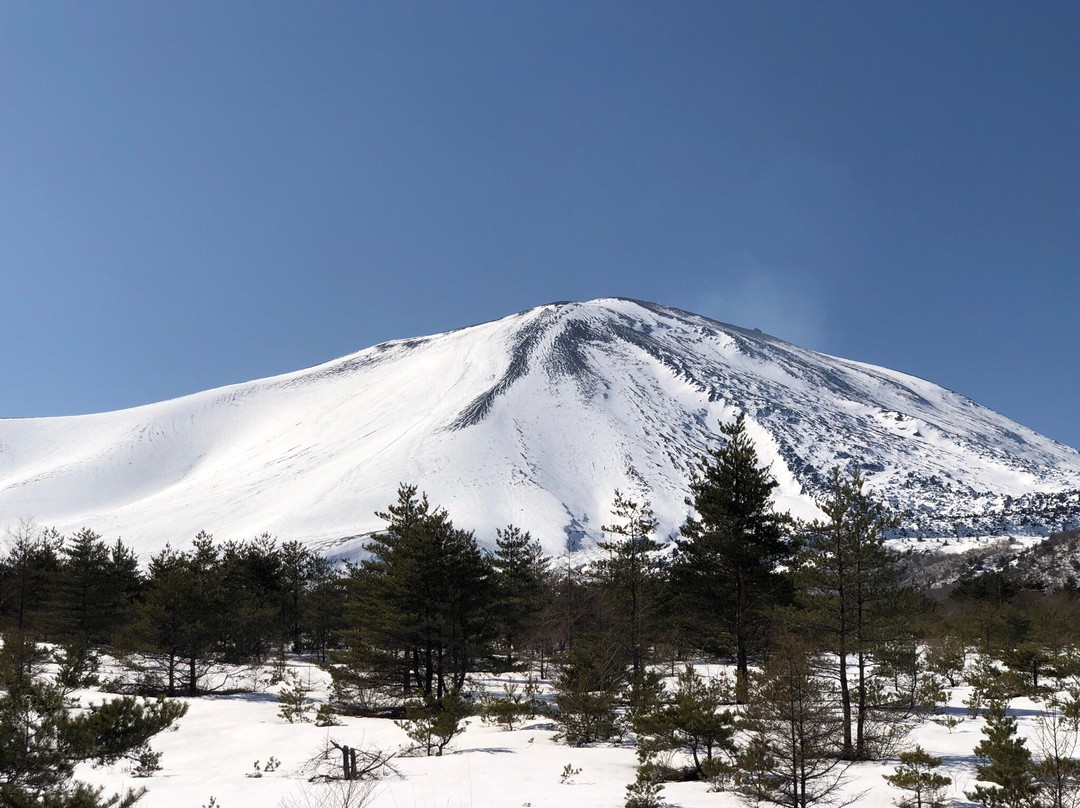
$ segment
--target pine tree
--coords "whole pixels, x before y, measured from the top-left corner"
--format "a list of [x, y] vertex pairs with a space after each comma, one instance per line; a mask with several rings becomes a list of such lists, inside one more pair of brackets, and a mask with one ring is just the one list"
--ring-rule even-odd
[[105, 600], [111, 615], [111, 620], [107, 622], [106, 628], [109, 641], [132, 619], [132, 610], [141, 594], [145, 582], [139, 567], [138, 557], [133, 549], [119, 539], [110, 547], [105, 579], [103, 585], [106, 591]]
[[161, 701], [145, 703], [130, 697], [109, 700], [84, 712], [71, 712], [61, 689], [45, 674], [43, 664], [48, 658], [31, 642], [11, 634], [5, 636], [0, 654], [0, 804], [14, 808], [41, 806], [101, 808], [132, 805], [142, 794], [135, 792], [103, 798], [101, 791], [72, 781], [75, 765], [83, 760], [110, 764], [144, 749], [152, 736], [174, 723], [188, 708], [182, 703]]
[[1063, 705], [1052, 705], [1050, 711], [1042, 713], [1036, 721], [1035, 748], [1039, 758], [1033, 768], [1033, 775], [1040, 790], [1041, 804], [1045, 808], [1078, 808], [1080, 804], [1080, 762], [1076, 755], [1078, 744], [1078, 726], [1075, 718], [1068, 716], [1058, 708]]
[[118, 540], [110, 547], [91, 529], [85, 528], [63, 542], [61, 549], [60, 569], [53, 597], [52, 636], [86, 648], [107, 643], [129, 617], [128, 610], [136, 597], [141, 585], [137, 559], [133, 551]]
[[660, 588], [660, 567], [654, 555], [662, 546], [650, 537], [658, 524], [648, 501], [640, 504], [624, 496], [616, 489], [612, 512], [618, 521], [602, 527], [603, 532], [618, 537], [613, 541], [598, 542], [598, 548], [608, 553], [607, 557], [597, 562], [593, 568], [594, 576], [609, 593], [613, 601], [613, 614], [617, 622], [623, 624], [632, 668], [632, 687], [636, 690], [640, 687], [645, 666], [645, 648], [649, 644], [651, 624]]
[[362, 562], [359, 592], [364, 599], [360, 612], [360, 640], [371, 649], [370, 661], [382, 674], [385, 683], [396, 674], [404, 696], [417, 689], [423, 697], [438, 700], [450, 692], [460, 690], [469, 671], [486, 651], [495, 624], [490, 611], [495, 597], [492, 566], [480, 551], [472, 532], [455, 529], [445, 509], [432, 509], [425, 494], [418, 496], [416, 486], [400, 485], [397, 503], [378, 515], [388, 522], [387, 529], [364, 546], [371, 557]]
[[978, 785], [966, 794], [968, 798], [990, 808], [1026, 808], [1038, 794], [1038, 787], [1033, 777], [1031, 752], [1026, 748], [1024, 740], [1017, 737], [1017, 723], [1015, 718], [1007, 714], [1005, 701], [995, 701], [990, 704], [985, 715], [984, 738], [974, 749], [974, 754], [983, 761], [976, 766], [976, 779], [993, 785]]
[[[1037, 636], [1030, 636], [1026, 639], [1008, 648], [1003, 649], [998, 658], [1011, 670], [1015, 671], [1023, 676], [1030, 692], [1034, 695], [1038, 693], [1040, 686], [1040, 674], [1047, 665], [1051, 663], [1054, 655], [1046, 640]], [[1037, 633], [1032, 629], [1032, 635]]]
[[548, 655], [566, 651], [573, 646], [578, 637], [603, 631], [597, 588], [591, 585], [580, 561], [564, 554], [558, 558], [550, 577], [549, 592], [544, 602], [544, 607], [537, 620], [539, 633], [540, 659], [540, 677], [545, 678], [545, 665]]
[[0, 608], [5, 624], [12, 626], [20, 633], [41, 632], [46, 628], [48, 607], [53, 599], [60, 573], [60, 550], [64, 541], [55, 529], [38, 530], [31, 522], [24, 522], [12, 533], [7, 551], [0, 561]]
[[227, 659], [237, 662], [252, 659], [261, 662], [276, 651], [283, 656], [287, 642], [288, 627], [284, 611], [283, 574], [281, 551], [273, 537], [265, 533], [251, 541], [229, 542], [222, 548], [219, 559], [210, 571], [207, 597], [217, 597], [216, 592], [228, 592], [228, 607], [223, 620], [205, 625], [225, 653]]
[[537, 540], [516, 526], [509, 525], [504, 529], [496, 529], [496, 549], [491, 560], [497, 592], [499, 630], [506, 647], [507, 665], [514, 665], [514, 651], [528, 634], [543, 609], [548, 593], [550, 582], [549, 562]]
[[168, 696], [176, 695], [180, 662], [187, 648], [186, 617], [188, 606], [186, 599], [186, 555], [168, 545], [151, 557], [148, 567], [148, 579], [143, 601], [134, 608], [133, 622], [118, 640], [119, 647], [126, 651], [136, 651], [145, 656], [158, 659], [164, 676], [163, 688]]
[[618, 733], [617, 701], [626, 679], [626, 662], [623, 650], [619, 644], [602, 635], [582, 635], [564, 655], [554, 685], [554, 693], [557, 710], [552, 718], [560, 728], [559, 738], [571, 746], [581, 746], [610, 739]]
[[319, 555], [313, 555], [309, 572], [310, 578], [301, 606], [302, 633], [311, 647], [319, 656], [322, 661], [326, 661], [332, 637], [342, 628], [346, 596], [344, 578], [329, 560]]
[[[843, 758], [850, 760], [865, 760], [876, 756], [873, 739], [868, 737], [871, 686], [867, 667], [873, 650], [882, 637], [884, 616], [873, 607], [895, 595], [896, 561], [884, 546], [884, 530], [894, 522], [863, 488], [863, 478], [856, 467], [846, 475], [837, 467], [832, 470], [827, 498], [817, 504], [827, 517], [825, 523], [815, 522], [806, 528], [796, 563], [796, 578], [803, 608], [801, 618], [837, 657], [844, 733]], [[855, 661], [854, 700], [849, 681], [849, 658]]]
[[200, 675], [207, 660], [223, 645], [231, 597], [240, 593], [226, 593], [223, 587], [220, 553], [209, 534], [201, 532], [194, 539], [192, 551], [182, 553], [168, 546], [151, 558], [143, 601], [133, 609], [133, 622], [119, 639], [121, 647], [159, 659], [165, 675], [164, 689], [167, 695], [177, 695], [182, 676], [181, 668], [187, 666], [185, 691], [190, 695], [198, 695]]
[[187, 558], [179, 580], [183, 594], [184, 619], [183, 634], [186, 641], [187, 671], [187, 693], [193, 696], [199, 694], [199, 663], [206, 658], [221, 641], [223, 630], [223, 618], [228, 614], [226, 593], [222, 583], [220, 553], [210, 534], [200, 531], [193, 540], [193, 548]]
[[336, 647], [327, 649], [332, 680], [332, 703], [340, 713], [369, 714], [380, 711], [383, 693], [402, 700], [409, 692], [411, 683], [404, 650], [400, 649], [396, 653], [379, 650], [392, 643], [404, 643], [404, 634], [383, 635], [380, 628], [384, 620], [384, 607], [373, 597], [374, 575], [359, 564], [349, 562], [339, 580], [342, 601], [340, 605], [340, 625], [335, 633]]
[[942, 759], [929, 754], [919, 745], [914, 750], [901, 753], [899, 757], [901, 765], [895, 767], [893, 775], [883, 775], [884, 779], [892, 786], [911, 793], [911, 797], [906, 798], [897, 803], [903, 808], [938, 808], [944, 804], [944, 791], [952, 782], [951, 778], [939, 774], [934, 770], [942, 764]]
[[283, 544], [280, 549], [280, 565], [281, 623], [294, 654], [302, 651], [304, 618], [309, 594], [315, 579], [317, 555], [297, 541], [290, 541]]
[[755, 679], [754, 691], [743, 715], [743, 727], [749, 741], [738, 759], [740, 790], [745, 796], [791, 808], [803, 808], [830, 801], [841, 787], [848, 764], [839, 759], [842, 742], [841, 724], [837, 715], [839, 699], [808, 648], [793, 638], [783, 638], [774, 648], [771, 656]]
[[702, 679], [690, 664], [678, 674], [675, 691], [668, 703], [656, 705], [653, 709], [634, 715], [631, 724], [638, 737], [638, 756], [644, 762], [668, 752], [681, 751], [690, 755], [693, 766], [692, 775], [698, 779], [706, 779], [714, 767], [714, 761], [721, 755], [732, 755], [735, 751], [733, 739], [735, 730], [733, 712], [722, 708], [729, 700], [721, 683]]
[[719, 449], [711, 450], [691, 484], [692, 497], [686, 500], [695, 512], [682, 527], [678, 546], [681, 554], [673, 572], [677, 586], [706, 625], [724, 625], [735, 646], [737, 674], [736, 692], [739, 703], [745, 703], [749, 657], [752, 644], [757, 640], [768, 608], [784, 587], [784, 580], [777, 572], [777, 567], [790, 559], [794, 548], [784, 533], [789, 517], [775, 513], [770, 496], [778, 484], [767, 468], [760, 466], [754, 444], [746, 432], [745, 419], [741, 414], [733, 424], [720, 426], [725, 442]]

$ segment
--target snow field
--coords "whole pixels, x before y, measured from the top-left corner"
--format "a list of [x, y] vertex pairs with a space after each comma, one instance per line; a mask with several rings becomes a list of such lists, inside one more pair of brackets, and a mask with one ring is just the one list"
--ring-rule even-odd
[[[163, 753], [162, 770], [150, 779], [131, 778], [124, 763], [106, 767], [79, 766], [76, 777], [109, 790], [145, 786], [149, 791], [139, 804], [144, 808], [202, 808], [214, 797], [219, 808], [273, 808], [290, 805], [304, 806], [301, 796], [306, 792], [316, 796], [333, 784], [308, 784], [303, 766], [330, 738], [351, 746], [392, 751], [410, 744], [405, 732], [389, 719], [341, 717], [342, 727], [319, 728], [309, 723], [290, 724], [278, 716], [276, 692], [188, 698], [189, 712], [174, 729], [156, 736], [150, 745]], [[573, 748], [557, 743], [553, 726], [541, 716], [513, 732], [486, 725], [474, 715], [443, 757], [398, 757], [393, 760], [401, 775], [377, 782], [367, 807], [389, 808], [622, 808], [626, 785], [635, 779], [637, 759], [630, 735], [622, 743]], [[950, 688], [946, 713], [964, 720], [953, 730], [927, 720], [909, 735], [904, 748], [919, 746], [944, 759], [940, 772], [954, 779], [947, 796], [965, 805], [964, 791], [973, 786], [976, 761], [971, 750], [981, 739], [982, 718], [969, 718], [963, 703], [970, 691], [969, 687]], [[848, 771], [844, 794], [858, 799], [863, 808], [885, 808], [902, 794], [886, 784], [881, 775], [892, 773], [896, 760], [855, 764]], [[733, 808], [747, 804], [731, 793], [711, 793], [703, 782], [666, 783], [662, 796], [669, 806], [684, 808]], [[316, 704], [326, 700], [330, 679], [324, 670], [295, 660], [288, 666], [313, 687], [312, 697]], [[1026, 699], [1016, 699], [1010, 704], [1022, 737], [1032, 737], [1040, 705]], [[521, 674], [476, 679], [490, 692], [500, 693], [500, 682], [510, 677], [520, 682]], [[256, 759], [264, 766], [272, 756], [280, 761], [279, 769], [250, 778]], [[697, 666], [701, 675], [728, 675], [721, 665]], [[582, 771], [563, 784], [560, 775], [567, 764]], [[83, 699], [99, 700], [100, 694], [82, 691]]]

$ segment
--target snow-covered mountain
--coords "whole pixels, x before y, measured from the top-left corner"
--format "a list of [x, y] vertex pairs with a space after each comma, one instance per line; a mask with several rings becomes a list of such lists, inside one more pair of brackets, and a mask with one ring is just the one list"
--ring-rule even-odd
[[760, 454], [780, 482], [777, 505], [803, 517], [816, 514], [813, 498], [830, 466], [858, 461], [874, 491], [903, 513], [909, 534], [930, 535], [1031, 533], [1076, 527], [1080, 510], [1080, 454], [942, 387], [902, 373], [809, 351], [770, 336], [656, 304], [616, 299], [542, 306], [495, 321], [427, 337], [387, 342], [314, 368], [126, 410], [85, 416], [0, 420], [0, 528], [26, 518], [67, 532], [88, 525], [108, 538], [120, 536], [143, 552], [187, 542], [201, 528], [223, 538], [249, 538], [265, 531], [346, 554], [358, 548], [358, 536], [383, 526], [373, 513], [393, 501], [399, 481], [415, 482], [461, 526], [475, 528], [481, 542], [491, 544], [495, 528], [512, 522], [532, 531], [553, 554], [598, 538], [617, 488], [652, 502], [664, 534], [674, 533], [687, 514], [684, 499], [696, 454], [717, 443], [717, 425], [743, 411]]

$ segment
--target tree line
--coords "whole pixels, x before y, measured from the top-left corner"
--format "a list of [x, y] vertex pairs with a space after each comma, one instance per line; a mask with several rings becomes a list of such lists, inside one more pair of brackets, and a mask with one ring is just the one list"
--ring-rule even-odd
[[0, 626], [7, 634], [59, 645], [91, 665], [96, 651], [107, 650], [117, 656], [141, 658], [143, 675], [136, 685], [141, 693], [199, 695], [202, 677], [208, 663], [262, 662], [274, 655], [308, 650], [324, 655], [340, 625], [343, 598], [342, 577], [329, 561], [295, 541], [279, 544], [266, 534], [250, 541], [216, 543], [209, 534], [199, 533], [185, 551], [168, 546], [151, 557], [145, 569], [140, 568], [134, 551], [120, 540], [110, 545], [88, 528], [66, 539], [52, 530], [36, 531], [25, 527], [14, 534], [0, 563]]

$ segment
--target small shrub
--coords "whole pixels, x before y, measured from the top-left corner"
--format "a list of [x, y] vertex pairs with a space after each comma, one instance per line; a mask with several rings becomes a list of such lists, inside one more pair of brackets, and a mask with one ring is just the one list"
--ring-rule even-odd
[[531, 676], [522, 691], [515, 682], [504, 683], [502, 687], [503, 695], [499, 696], [484, 695], [479, 699], [483, 723], [497, 725], [508, 731], [512, 731], [518, 728], [526, 718], [533, 716], [537, 713], [539, 704], [535, 697], [538, 692], [538, 686]]
[[[707, 681], [697, 674], [693, 666], [688, 665], [678, 674], [676, 689], [667, 705], [658, 699], [649, 707], [633, 716], [631, 723], [638, 736], [638, 756], [642, 763], [653, 761], [659, 756], [676, 752], [686, 753], [691, 759], [692, 767], [688, 773], [697, 779], [708, 779], [705, 767], [722, 755], [729, 756], [734, 754], [734, 718], [730, 710], [720, 710], [730, 696], [722, 682]], [[654, 768], [652, 774], [659, 774]]]
[[406, 719], [397, 723], [416, 744], [407, 751], [413, 754], [422, 753], [427, 756], [441, 756], [454, 737], [462, 733], [465, 728], [464, 719], [468, 713], [468, 706], [464, 699], [456, 692], [445, 696], [441, 699], [434, 699], [406, 705]]
[[160, 764], [162, 753], [152, 750], [148, 744], [144, 744], [132, 754], [133, 764], [131, 772], [134, 777], [141, 778], [151, 777], [162, 768]]
[[662, 808], [661, 794], [663, 787], [657, 772], [654, 767], [646, 765], [639, 768], [635, 782], [626, 786], [626, 795], [625, 808]]
[[54, 659], [58, 666], [56, 678], [56, 683], [65, 694], [78, 688], [91, 687], [100, 683], [96, 673], [99, 667], [99, 658], [82, 643], [71, 643], [54, 653]]
[[934, 770], [941, 765], [942, 759], [929, 754], [918, 745], [913, 751], [900, 753], [901, 766], [895, 767], [893, 775], [883, 775], [884, 779], [892, 786], [911, 793], [910, 797], [903, 798], [896, 804], [904, 808], [937, 808], [944, 804], [944, 791], [952, 782], [951, 778], [939, 774]]
[[737, 793], [752, 802], [757, 803], [770, 801], [777, 784], [778, 777], [775, 773], [776, 759], [766, 739], [759, 736], [752, 736], [747, 743], [738, 753], [735, 766], [734, 786]]
[[397, 709], [398, 705], [397, 695], [390, 696], [386, 690], [367, 676], [358, 675], [349, 670], [347, 665], [333, 665], [328, 669], [332, 679], [329, 702], [340, 715], [363, 716], [384, 715]]
[[702, 764], [703, 779], [709, 783], [709, 792], [726, 792], [735, 787], [738, 774], [738, 769], [734, 762], [722, 759], [718, 757], [713, 757]]
[[294, 671], [290, 671], [286, 677], [286, 681], [280, 690], [278, 695], [279, 707], [279, 716], [291, 723], [306, 722], [312, 705], [312, 701], [309, 696], [312, 688], [303, 682], [298, 674]]
[[566, 655], [555, 682], [555, 703], [558, 709], [551, 716], [560, 729], [557, 739], [576, 747], [611, 739], [621, 735], [622, 731], [616, 709], [626, 675], [626, 666], [620, 662], [618, 653], [612, 650], [604, 637], [583, 637], [579, 638]]
[[247, 773], [245, 777], [252, 778], [261, 778], [264, 773], [271, 773], [277, 770], [280, 766], [280, 760], [273, 756], [271, 756], [264, 765], [260, 765], [260, 760], [256, 760], [253, 765], [253, 771]]
[[282, 656], [277, 658], [272, 662], [267, 683], [270, 687], [276, 685], [284, 681], [288, 673], [286, 659]]
[[960, 683], [966, 662], [966, 648], [964, 644], [959, 638], [950, 635], [932, 641], [928, 644], [925, 654], [925, 659], [927, 670], [946, 680], [950, 687], [957, 687]]
[[972, 666], [967, 675], [967, 681], [972, 689], [966, 703], [970, 717], [976, 717], [981, 709], [995, 702], [1005, 701], [1028, 694], [1029, 689], [1025, 683], [1022, 675], [1010, 670], [1000, 670], [992, 659], [983, 657]]
[[295, 793], [282, 799], [278, 808], [363, 808], [369, 805], [376, 794], [376, 784], [371, 781], [350, 780], [317, 783], [304, 785]]
[[560, 776], [560, 784], [573, 784], [573, 779], [583, 771], [579, 768], [575, 768], [571, 763], [567, 763], [564, 767]]
[[631, 683], [629, 702], [631, 717], [654, 711], [662, 706], [666, 696], [663, 677], [658, 671], [643, 670]]
[[329, 703], [322, 703], [319, 707], [316, 713], [314, 724], [318, 727], [323, 727], [340, 726], [343, 724]]
[[956, 727], [963, 723], [964, 719], [953, 715], [943, 715], [934, 718], [933, 721], [939, 725], [948, 728], [950, 735]]

